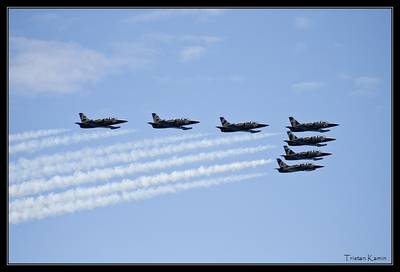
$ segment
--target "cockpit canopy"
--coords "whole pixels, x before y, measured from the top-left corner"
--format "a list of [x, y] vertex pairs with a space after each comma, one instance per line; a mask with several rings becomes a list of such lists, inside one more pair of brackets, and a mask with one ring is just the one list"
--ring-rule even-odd
[[185, 123], [189, 121], [187, 118], [176, 118], [178, 119], [167, 120], [171, 122]]

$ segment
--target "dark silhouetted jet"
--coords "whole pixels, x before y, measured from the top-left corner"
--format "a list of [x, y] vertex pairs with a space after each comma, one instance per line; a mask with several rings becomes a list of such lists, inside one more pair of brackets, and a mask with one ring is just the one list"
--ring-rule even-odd
[[327, 121], [323, 121], [308, 123], [300, 123], [292, 117], [288, 117], [291, 124], [291, 126], [286, 126], [293, 132], [299, 132], [310, 131], [327, 132], [331, 130], [324, 129], [331, 127], [338, 126], [338, 124], [326, 122]]
[[282, 156], [287, 160], [301, 160], [303, 159], [320, 160], [324, 158], [318, 158], [321, 157], [331, 155], [331, 153], [327, 153], [321, 152], [317, 150], [302, 152], [297, 153], [291, 150], [288, 146], [284, 146], [284, 148], [286, 155], [280, 155]]
[[222, 126], [217, 126], [221, 131], [222, 132], [229, 132], [244, 131], [252, 133], [256, 133], [262, 131], [260, 130], [254, 130], [254, 129], [268, 126], [267, 124], [263, 124], [255, 122], [248, 122], [232, 124], [227, 121], [224, 117], [220, 117], [220, 119]]
[[116, 129], [120, 128], [120, 126], [112, 126], [114, 125], [127, 122], [129, 121], [124, 120], [120, 120], [115, 118], [95, 119], [97, 120], [89, 119], [82, 113], [79, 113], [80, 118], [82, 122], [78, 122], [74, 123], [77, 124], [82, 128], [94, 128], [101, 127], [105, 128]]
[[305, 171], [313, 171], [319, 168], [321, 168], [325, 166], [316, 165], [309, 163], [292, 165], [288, 165], [281, 160], [282, 159], [277, 158], [277, 163], [278, 161], [279, 168], [276, 168], [279, 172], [284, 173], [292, 172]]
[[152, 113], [153, 121], [155, 122], [148, 122], [148, 124], [152, 125], [153, 128], [176, 128], [184, 130], [188, 130], [193, 128], [191, 127], [185, 127], [185, 125], [190, 125], [200, 123], [199, 121], [190, 120], [185, 118], [183, 119], [169, 119], [171, 120], [160, 119], [160, 118], [156, 113]]
[[333, 138], [329, 138], [322, 136], [302, 137], [297, 137], [292, 133], [289, 131], [287, 131], [287, 132], [289, 139], [290, 140], [283, 140], [290, 146], [298, 146], [305, 145], [318, 146], [318, 147], [322, 146], [326, 146], [326, 144], [321, 144], [322, 142], [326, 142], [336, 140]]

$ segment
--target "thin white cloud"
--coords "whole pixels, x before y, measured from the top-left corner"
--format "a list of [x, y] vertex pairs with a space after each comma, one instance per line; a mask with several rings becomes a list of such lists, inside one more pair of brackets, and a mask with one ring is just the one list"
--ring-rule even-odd
[[[73, 28], [73, 25], [79, 23], [79, 21], [78, 17], [63, 16], [63, 15], [52, 13], [38, 13], [33, 15], [29, 18], [30, 22], [29, 23], [35, 24], [41, 26], [46, 25], [46, 27], [50, 27], [56, 30], [57, 31], [62, 32], [67, 30]], [[37, 10], [40, 12], [42, 11]], [[44, 11], [43, 9], [42, 12]]]
[[133, 15], [129, 17], [124, 19], [123, 21], [127, 23], [142, 23], [158, 21], [166, 18], [174, 16], [176, 12], [173, 10], [156, 10], [148, 12], [147, 12], [135, 15]]
[[295, 28], [299, 30], [305, 30], [309, 29], [312, 25], [312, 22], [310, 18], [305, 16], [300, 16], [295, 18], [294, 23]]
[[187, 62], [200, 59], [201, 57], [205, 55], [206, 51], [206, 48], [202, 46], [190, 46], [182, 49], [180, 53], [180, 58], [182, 62]]
[[332, 47], [337, 48], [343, 48], [344, 46], [344, 44], [340, 42], [335, 41], [337, 42], [333, 42]]
[[42, 129], [44, 130], [27, 131], [19, 133], [15, 133], [9, 134], [9, 141], [10, 143], [18, 141], [24, 141], [36, 138], [38, 138], [52, 135], [64, 133], [69, 131], [69, 129]]
[[228, 77], [229, 81], [236, 83], [241, 83], [245, 81], [245, 78], [243, 76], [239, 75], [232, 75]]
[[10, 208], [10, 223], [15, 224], [36, 219], [42, 219], [50, 216], [61, 215], [67, 213], [72, 213], [80, 210], [84, 210], [116, 204], [129, 201], [137, 201], [152, 198], [163, 194], [174, 193], [191, 189], [200, 188], [207, 188], [212, 186], [252, 179], [264, 176], [266, 174], [258, 173], [253, 174], [228, 176], [220, 178], [207, 179], [191, 182], [160, 186], [152, 188], [144, 189], [133, 191], [124, 192], [117, 194], [113, 194], [66, 203], [62, 203], [58, 202], [57, 204], [52, 203], [52, 210], [46, 209], [37, 210], [38, 203], [33, 202], [28, 206], [30, 210], [25, 207], [22, 209], [18, 209], [18, 207]]
[[[205, 139], [175, 144], [166, 145], [161, 147], [157, 147], [149, 149], [134, 149], [128, 152], [114, 152], [107, 153], [107, 156], [99, 156], [90, 152], [77, 160], [67, 161], [58, 161], [55, 163], [51, 163], [47, 158], [45, 161], [50, 163], [39, 167], [35, 164], [27, 164], [23, 167], [10, 168], [10, 180], [14, 179], [18, 181], [35, 178], [50, 176], [57, 174], [63, 174], [75, 171], [87, 170], [96, 167], [102, 167], [117, 163], [128, 163], [140, 159], [147, 158], [151, 158], [163, 155], [172, 154], [204, 148], [233, 144], [233, 143], [250, 141], [262, 139], [277, 134], [271, 133], [264, 133], [260, 134], [254, 134], [225, 137], [220, 137], [213, 139]], [[14, 181], [9, 183], [15, 183]]]
[[60, 145], [66, 145], [83, 141], [87, 141], [95, 139], [110, 137], [131, 133], [135, 130], [120, 130], [118, 131], [112, 131], [94, 132], [85, 134], [81, 133], [75, 133], [71, 135], [63, 136], [48, 137], [40, 140], [32, 140], [15, 144], [9, 146], [9, 154], [13, 154], [21, 152], [34, 152], [41, 149], [55, 146]]
[[59, 21], [60, 18], [61, 20], [61, 16], [57, 14], [51, 13], [45, 13], [41, 14], [36, 14], [31, 16], [30, 19], [31, 21], [39, 23], [54, 23], [55, 21]]
[[231, 78], [226, 78], [213, 76], [207, 75], [197, 75], [182, 77], [175, 77], [163, 75], [164, 76], [154, 76], [154, 79], [159, 82], [164, 84], [167, 83], [179, 84], [184, 83], [205, 82], [225, 81]]
[[365, 76], [362, 76], [354, 78], [353, 83], [353, 90], [351, 93], [352, 95], [365, 96], [372, 96], [376, 95], [379, 89], [380, 79], [376, 77]]
[[137, 42], [115, 42], [111, 44], [112, 48], [111, 52], [107, 55], [92, 49], [85, 48], [74, 42], [49, 41], [45, 40], [31, 39], [23, 37], [10, 37], [10, 69], [9, 73], [10, 85], [10, 90], [25, 94], [60, 94], [73, 93], [81, 90], [85, 87], [90, 86], [108, 76], [129, 69], [145, 68], [154, 62], [156, 51], [145, 44]]
[[340, 79], [345, 80], [353, 80], [353, 77], [348, 74], [344, 73], [339, 73], [338, 76]]
[[182, 42], [201, 43], [208, 44], [212, 44], [220, 42], [223, 40], [221, 37], [208, 35], [185, 35], [180, 38], [180, 39]]
[[167, 75], [156, 76], [152, 77], [158, 82], [164, 84], [168, 83], [170, 84], [195, 83], [200, 82], [204, 83], [209, 82], [207, 83], [221, 82], [225, 83], [228, 82], [236, 84], [245, 82], [246, 78], [244, 76], [236, 74], [226, 75], [222, 76], [208, 75], [203, 75], [197, 74], [199, 75], [185, 76], [175, 76], [175, 77]]
[[[40, 196], [35, 199], [29, 198], [12, 202], [9, 206], [10, 223], [15, 223], [36, 218], [41, 218], [57, 214], [76, 211], [82, 209], [90, 209], [94, 207], [88, 208], [87, 201], [92, 202], [99, 203], [98, 199], [106, 195], [111, 195], [115, 193], [129, 193], [130, 191], [182, 180], [187, 180], [198, 177], [207, 176], [229, 172], [239, 171], [245, 169], [258, 167], [272, 162], [272, 159], [264, 159], [260, 160], [243, 161], [226, 164], [216, 165], [208, 167], [201, 167], [180, 171], [176, 171], [169, 173], [163, 173], [153, 176], [143, 176], [133, 180], [125, 179], [120, 182], [116, 182], [98, 186], [85, 188], [78, 188], [59, 193], [55, 193], [45, 196]], [[71, 205], [74, 207], [71, 211]]]
[[315, 81], [303, 81], [305, 82], [301, 82], [295, 83], [291, 85], [291, 89], [296, 92], [300, 92], [301, 93], [311, 91], [316, 91], [322, 89], [320, 88], [324, 86], [324, 84], [323, 82]]
[[308, 43], [304, 42], [297, 42], [296, 44], [295, 42], [294, 51], [296, 53], [301, 53], [305, 52], [309, 50], [309, 46]]
[[165, 50], [171, 50], [162, 43], [172, 43], [176, 46], [184, 46], [190, 43], [198, 45], [184, 47], [178, 56], [182, 62], [192, 61], [200, 58], [205, 55], [208, 47], [221, 41], [221, 37], [209, 35], [175, 35], [164, 33], [150, 33], [129, 41], [115, 41], [110, 44], [112, 50], [107, 54], [85, 47], [73, 42], [51, 41], [14, 36], [10, 38], [10, 69], [9, 74], [10, 90], [17, 93], [34, 95], [43, 94], [66, 94], [86, 90], [103, 79], [113, 74], [140, 69], [145, 69], [155, 64]]
[[170, 43], [179, 41], [179, 35], [172, 34], [164, 32], [151, 32], [149, 33], [143, 34], [143, 35], [139, 37], [139, 41], [140, 41], [147, 44], [150, 43]]
[[158, 55], [158, 49], [148, 44], [148, 41], [142, 41], [136, 40], [127, 42], [125, 41], [116, 41], [111, 43], [112, 51], [112, 55], [111, 59], [113, 66], [109, 68], [112, 68], [111, 72], [120, 71], [127, 68], [133, 70], [142, 69], [154, 64]]
[[92, 50], [84, 48], [75, 43], [69, 42], [48, 41], [31, 39], [20, 37], [10, 37], [10, 69], [9, 74], [11, 90], [23, 90], [27, 89], [33, 93], [44, 93], [48, 92], [57, 93], [68, 93], [78, 91], [84, 86], [95, 82], [106, 75], [108, 70], [113, 66], [113, 61], [102, 54]]
[[198, 21], [203, 21], [207, 20], [211, 17], [217, 16], [223, 14], [225, 10], [219, 9], [165, 9], [161, 10], [154, 10], [143, 12], [139, 14], [132, 15], [128, 17], [123, 19], [123, 22], [128, 23], [145, 23], [156, 22], [169, 19], [180, 17], [191, 17]]
[[74, 174], [66, 176], [56, 176], [44, 181], [44, 179], [27, 181], [16, 185], [11, 185], [9, 188], [9, 193], [11, 197], [30, 195], [52, 190], [88, 183], [96, 182], [100, 180], [105, 180], [129, 175], [140, 172], [144, 172], [157, 169], [164, 169], [170, 167], [179, 166], [191, 163], [205, 161], [209, 161], [246, 154], [253, 154], [257, 152], [262, 152], [275, 146], [256, 146], [258, 147], [239, 148], [213, 152], [209, 152], [193, 155], [189, 155], [181, 157], [175, 157], [143, 163], [135, 163], [123, 166], [119, 166], [107, 168], [97, 169], [87, 172], [75, 172]]
[[179, 35], [162, 32], [155, 32], [153, 33], [148, 33], [143, 35], [139, 37], [139, 41], [144, 44], [168, 43], [174, 43], [179, 44], [192, 43], [201, 44], [205, 46], [215, 44], [224, 40], [222, 37], [211, 35], [199, 35], [191, 34]]

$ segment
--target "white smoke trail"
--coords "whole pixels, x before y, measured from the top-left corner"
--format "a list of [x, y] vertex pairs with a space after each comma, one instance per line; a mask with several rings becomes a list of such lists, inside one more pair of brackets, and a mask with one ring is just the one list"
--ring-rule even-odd
[[29, 217], [38, 212], [51, 210], [58, 203], [64, 203], [73, 202], [87, 198], [99, 197], [103, 195], [138, 189], [144, 188], [169, 182], [175, 182], [181, 180], [187, 180], [192, 178], [217, 174], [242, 170], [248, 168], [252, 168], [264, 165], [271, 162], [271, 159], [260, 159], [262, 160], [241, 161], [232, 163], [216, 165], [207, 167], [201, 167], [180, 171], [174, 171], [170, 173], [163, 173], [151, 176], [142, 176], [133, 180], [125, 179], [120, 182], [116, 182], [92, 187], [70, 189], [70, 190], [58, 193], [51, 193], [47, 195], [34, 198], [21, 199], [11, 202], [9, 206], [10, 213], [24, 214]]
[[35, 169], [60, 162], [64, 163], [71, 160], [78, 160], [84, 157], [99, 156], [105, 156], [109, 154], [132, 149], [148, 147], [152, 147], [175, 142], [198, 138], [208, 135], [205, 133], [197, 133], [191, 134], [160, 138], [146, 139], [142, 140], [116, 144], [106, 146], [88, 147], [74, 151], [60, 153], [49, 155], [44, 155], [31, 159], [20, 158], [16, 163], [10, 163], [9, 168], [10, 172], [16, 174], [10, 176], [10, 181], [15, 182], [15, 180], [24, 179], [24, 175], [20, 173], [30, 173], [31, 169]]
[[157, 169], [164, 169], [168, 167], [179, 166], [185, 164], [209, 160], [213, 160], [245, 154], [250, 154], [263, 151], [275, 147], [271, 145], [267, 145], [248, 148], [239, 148], [213, 152], [203, 153], [179, 157], [175, 157], [162, 160], [158, 160], [144, 163], [135, 163], [125, 166], [113, 167], [86, 172], [76, 172], [72, 175], [64, 176], [56, 176], [47, 180], [42, 179], [29, 181], [15, 185], [11, 185], [9, 188], [9, 193], [11, 197], [29, 195], [66, 187], [73, 186], [85, 183], [95, 182], [102, 180], [129, 175], [134, 173], [147, 171]]
[[111, 131], [93, 132], [85, 134], [81, 133], [75, 133], [71, 135], [65, 136], [60, 136], [50, 137], [39, 140], [32, 140], [25, 142], [14, 144], [9, 146], [9, 154], [14, 154], [20, 152], [33, 152], [41, 149], [58, 145], [63, 145], [96, 139], [128, 134], [133, 132], [133, 130], [120, 130], [116, 131]]
[[118, 204], [118, 203], [132, 201], [132, 200], [137, 201], [152, 198], [160, 195], [167, 194], [177, 193], [181, 191], [198, 188], [207, 188], [212, 186], [252, 179], [263, 176], [265, 174], [250, 174], [246, 175], [239, 175], [220, 178], [208, 179], [185, 183], [180, 183], [172, 185], [160, 186], [153, 188], [137, 190], [138, 191], [124, 191], [120, 193], [115, 193], [104, 196], [100, 196], [95, 198], [84, 199], [80, 199], [68, 202], [60, 203], [52, 203], [52, 205], [47, 207], [33, 207], [29, 209], [19, 210], [11, 210], [9, 216], [10, 223], [15, 224], [36, 219], [42, 219], [51, 216], [61, 215], [68, 213], [73, 213], [82, 210], [89, 210], [95, 208]]
[[36, 138], [53, 135], [58, 134], [59, 134], [70, 131], [70, 129], [46, 129], [48, 130], [43, 130], [29, 131], [18, 133], [9, 134], [9, 143], [19, 141], [24, 141]]
[[[106, 156], [92, 156], [82, 157], [80, 161], [61, 162], [40, 167], [31, 167], [10, 171], [10, 179], [16, 179], [16, 180], [37, 178], [76, 171], [87, 170], [96, 167], [102, 167], [117, 163], [128, 163], [139, 159], [148, 158], [152, 158], [158, 156], [177, 153], [185, 151], [189, 151], [201, 148], [207, 148], [222, 145], [232, 144], [238, 142], [257, 140], [265, 138], [276, 134], [268, 133], [262, 134], [254, 134], [220, 138], [214, 139], [206, 139], [176, 144], [172, 144], [160, 147], [149, 149], [143, 149], [133, 150], [129, 152], [111, 153]], [[15, 183], [13, 180], [11, 183]]]

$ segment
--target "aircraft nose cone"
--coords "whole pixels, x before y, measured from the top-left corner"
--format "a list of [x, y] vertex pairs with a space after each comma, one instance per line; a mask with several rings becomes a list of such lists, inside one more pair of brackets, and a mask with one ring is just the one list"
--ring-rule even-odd
[[323, 153], [320, 155], [324, 156], [328, 156], [333, 154], [331, 153]]
[[200, 121], [190, 121], [194, 124], [200, 123]]
[[324, 166], [319, 165], [315, 165], [315, 168], [323, 168]]
[[268, 124], [259, 124], [259, 127], [263, 127], [270, 126]]
[[334, 127], [340, 125], [338, 124], [333, 123], [329, 124], [330, 126]]
[[125, 123], [129, 121], [126, 120], [120, 120], [121, 123]]
[[333, 141], [337, 139], [333, 138], [327, 138], [324, 140], [329, 141]]

